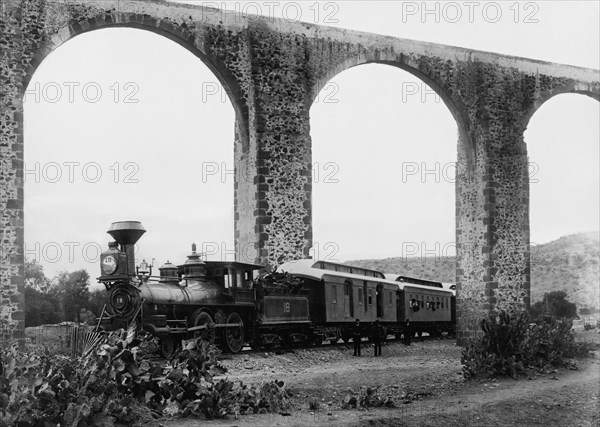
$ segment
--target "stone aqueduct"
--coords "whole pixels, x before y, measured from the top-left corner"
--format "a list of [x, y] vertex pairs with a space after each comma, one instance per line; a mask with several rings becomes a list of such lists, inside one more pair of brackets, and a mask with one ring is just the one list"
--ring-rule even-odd
[[148, 30], [172, 39], [200, 58], [214, 73], [228, 92], [236, 113], [235, 164], [255, 173], [255, 181], [241, 180], [235, 183], [235, 247], [254, 248], [253, 259], [245, 260], [273, 266], [286, 259], [306, 257], [312, 241], [310, 106], [322, 87], [338, 73], [360, 64], [377, 63], [398, 67], [423, 80], [439, 94], [455, 118], [459, 131], [456, 186], [456, 217], [458, 313], [458, 341], [463, 344], [478, 335], [478, 321], [485, 315], [504, 309], [521, 309], [529, 305], [530, 281], [528, 159], [523, 135], [531, 115], [548, 99], [560, 93], [581, 93], [600, 100], [600, 71], [446, 46], [270, 18], [244, 17], [207, 8], [159, 1], [37, 0], [5, 0], [1, 3], [0, 46], [0, 77], [2, 84], [0, 103], [0, 321], [11, 326], [15, 335], [23, 325], [24, 226], [23, 161], [23, 94], [38, 65], [59, 45], [84, 32], [110, 27], [128, 27]]

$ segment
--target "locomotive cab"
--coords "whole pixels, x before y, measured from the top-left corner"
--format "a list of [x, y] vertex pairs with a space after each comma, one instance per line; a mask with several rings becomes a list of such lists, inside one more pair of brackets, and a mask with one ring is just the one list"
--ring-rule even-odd
[[205, 261], [206, 267], [206, 276], [207, 280], [214, 282], [222, 289], [225, 294], [233, 298], [235, 302], [254, 302], [254, 297], [253, 282], [263, 268], [261, 265], [243, 263], [226, 261]]

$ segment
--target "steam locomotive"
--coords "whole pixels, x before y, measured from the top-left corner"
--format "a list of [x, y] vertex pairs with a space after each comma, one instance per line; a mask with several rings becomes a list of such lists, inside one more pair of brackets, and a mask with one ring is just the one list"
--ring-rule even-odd
[[400, 337], [405, 331], [406, 319], [410, 319], [413, 332], [437, 334], [454, 332], [455, 316], [455, 301], [453, 291], [445, 289], [437, 282], [397, 280], [391, 280], [379, 271], [329, 262], [307, 259], [283, 263], [278, 269], [286, 275], [286, 283], [279, 283], [273, 272], [270, 280], [261, 280], [266, 273], [261, 265], [223, 261], [203, 261], [195, 246], [184, 264], [176, 266], [168, 262], [160, 267], [158, 277], [153, 277], [145, 262], [135, 267], [134, 246], [146, 231], [138, 221], [122, 221], [111, 224], [108, 232], [114, 240], [100, 257], [101, 273], [98, 281], [104, 284], [108, 293], [108, 301], [98, 321], [98, 328], [111, 329], [130, 326], [132, 322], [160, 339], [162, 354], [170, 355], [182, 339], [200, 337], [221, 346], [227, 352], [237, 353], [246, 345], [253, 347], [290, 346], [308, 343], [319, 345], [324, 341], [337, 342], [340, 338], [349, 341], [354, 320], [359, 318], [364, 324], [379, 319], [387, 333]]

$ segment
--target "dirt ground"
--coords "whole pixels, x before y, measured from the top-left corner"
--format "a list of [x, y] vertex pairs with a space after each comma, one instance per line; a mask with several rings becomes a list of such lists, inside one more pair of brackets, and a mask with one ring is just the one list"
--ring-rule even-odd
[[[596, 350], [594, 357], [578, 360], [569, 369], [563, 368], [519, 380], [503, 379], [488, 381], [465, 381], [461, 375], [460, 350], [452, 340], [432, 340], [414, 343], [408, 347], [399, 342], [392, 341], [383, 346], [383, 357], [373, 357], [373, 348], [364, 343], [361, 357], [352, 357], [352, 345], [296, 350], [278, 354], [272, 352], [251, 353], [225, 357], [223, 364], [229, 369], [227, 377], [249, 383], [258, 383], [275, 379], [284, 381], [286, 389], [292, 393], [293, 408], [288, 412], [279, 414], [243, 415], [237, 420], [231, 419], [214, 421], [178, 419], [165, 423], [171, 427], [188, 427], [197, 425], [232, 426], [438, 426], [504, 426], [508, 425], [523, 426], [537, 425], [558, 426], [600, 426], [600, 354]], [[394, 408], [358, 409], [343, 409], [344, 399], [348, 394], [358, 396], [362, 387], [373, 387], [381, 397], [394, 403]], [[600, 334], [597, 329], [578, 333], [578, 339], [600, 343]]]

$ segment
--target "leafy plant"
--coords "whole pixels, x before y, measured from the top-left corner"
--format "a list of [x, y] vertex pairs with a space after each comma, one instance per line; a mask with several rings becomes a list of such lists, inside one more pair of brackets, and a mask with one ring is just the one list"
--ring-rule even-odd
[[145, 384], [144, 379], [139, 378], [137, 366], [141, 360], [147, 358], [153, 347], [151, 339], [137, 339], [132, 331], [120, 331], [108, 336], [107, 341], [87, 357], [73, 358], [58, 355], [50, 356], [47, 351], [43, 353], [35, 350], [21, 353], [15, 345], [2, 356], [4, 368], [0, 380], [2, 408], [7, 421], [19, 425], [58, 425], [73, 426], [125, 424], [143, 423], [152, 420], [152, 413], [140, 396], [140, 390]]
[[368, 387], [362, 386], [357, 396], [353, 395], [356, 394], [350, 390], [348, 394], [346, 394], [342, 407], [346, 409], [351, 408], [355, 408], [358, 406], [365, 408], [374, 407], [393, 407], [395, 406], [394, 402], [390, 396], [382, 395], [380, 392], [378, 387]]
[[141, 425], [163, 416], [168, 406], [182, 416], [218, 418], [231, 414], [277, 411], [290, 407], [289, 395], [281, 382], [274, 381], [251, 387], [222, 378], [214, 382], [214, 376], [225, 374], [225, 369], [219, 365], [220, 349], [200, 339], [184, 340], [182, 349], [168, 362], [159, 362], [151, 356], [158, 348], [157, 339], [143, 333], [139, 335], [131, 329], [111, 333], [84, 357], [51, 356], [38, 351], [22, 352], [15, 346], [2, 354], [0, 360], [0, 411], [7, 424], [37, 425], [86, 426], [122, 424], [127, 425]]
[[295, 277], [291, 274], [287, 272], [279, 272], [275, 270], [274, 271], [263, 274], [256, 279], [255, 283], [257, 286], [269, 289], [275, 289], [291, 293], [297, 293], [302, 289], [303, 281], [301, 278]]
[[543, 370], [548, 366], [558, 366], [566, 364], [565, 358], [588, 355], [590, 347], [579, 343], [575, 343], [571, 320], [558, 320], [548, 317], [532, 321], [527, 313], [523, 312], [511, 318], [507, 313], [501, 312], [498, 318], [492, 316], [481, 321], [481, 327], [485, 334], [473, 344], [464, 348], [461, 354], [461, 362], [463, 366], [463, 374], [464, 378], [501, 376], [509, 375], [516, 379], [520, 373], [525, 373], [529, 369]]

